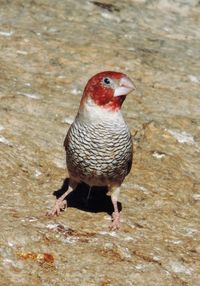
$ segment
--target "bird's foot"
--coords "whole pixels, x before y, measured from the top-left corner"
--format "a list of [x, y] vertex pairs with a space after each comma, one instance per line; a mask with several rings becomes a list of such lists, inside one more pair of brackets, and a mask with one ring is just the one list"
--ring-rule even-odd
[[59, 215], [61, 211], [63, 211], [67, 206], [67, 202], [64, 198], [64, 201], [62, 198], [58, 198], [55, 203], [52, 209], [53, 210], [51, 210], [46, 214], [50, 216]]
[[120, 216], [119, 212], [113, 212], [112, 217], [112, 222], [110, 226], [110, 230], [114, 231], [115, 230], [119, 229], [120, 220]]

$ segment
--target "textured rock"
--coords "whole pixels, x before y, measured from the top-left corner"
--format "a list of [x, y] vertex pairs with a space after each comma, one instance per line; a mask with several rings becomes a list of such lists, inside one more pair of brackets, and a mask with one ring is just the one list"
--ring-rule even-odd
[[[99, 5], [89, 1], [16, 1], [1, 1], [0, 54], [1, 63], [0, 90], [0, 165], [1, 189], [0, 206], [1, 211], [0, 260], [0, 285], [97, 285], [101, 286], [130, 285], [199, 285], [200, 277], [199, 263], [200, 257], [199, 245], [200, 237], [199, 215], [200, 207], [200, 120], [199, 109], [200, 103], [199, 90], [200, 86], [199, 31], [200, 10], [199, 1], [174, 1], [170, 0], [140, 1], [109, 1]], [[108, 232], [111, 211], [110, 199], [101, 188], [93, 190], [88, 205], [86, 204], [87, 190], [86, 186], [82, 186], [71, 196], [69, 209], [57, 218], [49, 218], [44, 215], [54, 202], [53, 192], [60, 190], [67, 175], [65, 168], [65, 153], [62, 145], [66, 132], [76, 113], [82, 89], [89, 78], [95, 73], [107, 69], [125, 72], [136, 83], [137, 91], [128, 97], [123, 107], [123, 112], [133, 135], [135, 153], [132, 171], [123, 184], [120, 200], [122, 207], [122, 222], [120, 232]]]

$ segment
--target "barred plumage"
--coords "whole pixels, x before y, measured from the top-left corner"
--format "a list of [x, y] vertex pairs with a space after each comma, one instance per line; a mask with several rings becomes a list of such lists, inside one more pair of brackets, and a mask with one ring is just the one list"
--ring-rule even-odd
[[120, 191], [120, 187], [124, 179], [131, 169], [132, 161], [132, 141], [130, 132], [124, 120], [120, 110], [123, 102], [127, 94], [131, 92], [134, 88], [132, 81], [124, 74], [116, 72], [101, 72], [90, 79], [85, 88], [82, 96], [78, 113], [66, 136], [64, 144], [66, 151], [66, 158], [69, 175], [69, 185], [68, 189], [56, 202], [50, 214], [53, 215], [58, 215], [61, 210], [65, 208], [67, 204], [66, 199], [67, 195], [75, 189], [78, 183], [82, 181], [86, 183], [90, 186], [107, 186], [111, 192], [111, 198], [113, 205], [114, 211], [112, 215], [113, 220], [111, 225], [111, 229], [115, 229], [119, 227], [119, 214], [117, 202]]
[[80, 121], [78, 117], [71, 126], [67, 134], [64, 144], [66, 150], [68, 171], [71, 177], [78, 181], [82, 181], [91, 186], [122, 185], [121, 184], [125, 177], [129, 173], [132, 163], [132, 142], [131, 135], [125, 122], [121, 122], [113, 128], [114, 124], [110, 124], [107, 122], [101, 122], [96, 124], [92, 123], [91, 124]]

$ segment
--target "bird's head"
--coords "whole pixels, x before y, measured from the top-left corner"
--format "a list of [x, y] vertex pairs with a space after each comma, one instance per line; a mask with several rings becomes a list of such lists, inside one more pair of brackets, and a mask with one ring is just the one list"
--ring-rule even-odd
[[128, 94], [135, 89], [133, 82], [124, 74], [119, 72], [108, 71], [104, 71], [97, 74], [92, 77], [88, 82], [84, 90], [80, 105], [80, 108], [84, 108], [85, 104], [90, 103], [106, 109], [112, 111], [116, 111], [120, 110], [122, 104], [127, 94]]

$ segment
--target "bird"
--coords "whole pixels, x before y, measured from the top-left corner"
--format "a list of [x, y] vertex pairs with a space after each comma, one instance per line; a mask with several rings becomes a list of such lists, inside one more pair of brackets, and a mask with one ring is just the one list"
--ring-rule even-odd
[[69, 177], [69, 183], [67, 191], [60, 197], [56, 201], [50, 213], [52, 215], [59, 215], [62, 210], [67, 207], [67, 196], [76, 188], [79, 183], [83, 182], [87, 184], [90, 188], [94, 186], [106, 186], [111, 194], [111, 200], [113, 207], [112, 220], [110, 226], [111, 231], [119, 228], [120, 222], [120, 213], [118, 207], [118, 200], [122, 183], [131, 170], [133, 153], [133, 145], [131, 133], [125, 121], [121, 112], [122, 105], [127, 95], [135, 89], [134, 83], [128, 76], [123, 73], [114, 71], [104, 71], [98, 73], [90, 78], [86, 85], [81, 98], [79, 108], [76, 116], [68, 131], [64, 141], [64, 145], [66, 153], [66, 161]]

